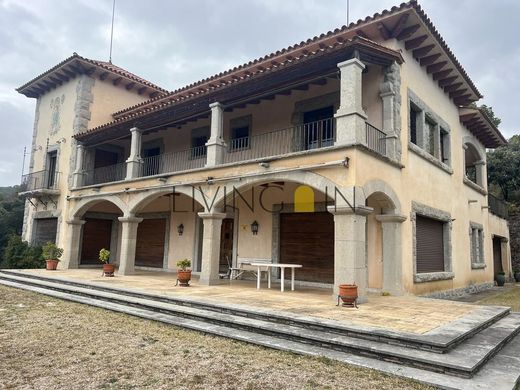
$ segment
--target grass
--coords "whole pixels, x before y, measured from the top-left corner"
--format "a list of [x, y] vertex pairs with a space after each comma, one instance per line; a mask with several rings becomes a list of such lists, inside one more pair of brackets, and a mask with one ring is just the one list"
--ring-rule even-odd
[[505, 292], [500, 292], [491, 296], [485, 298], [475, 303], [478, 304], [491, 305], [510, 306], [512, 310], [516, 312], [520, 312], [520, 285], [516, 284]]
[[368, 389], [429, 389], [427, 387], [412, 381], [340, 363], [323, 357], [313, 358], [277, 351], [185, 330], [164, 324], [57, 299], [0, 285], [0, 389], [209, 389]]

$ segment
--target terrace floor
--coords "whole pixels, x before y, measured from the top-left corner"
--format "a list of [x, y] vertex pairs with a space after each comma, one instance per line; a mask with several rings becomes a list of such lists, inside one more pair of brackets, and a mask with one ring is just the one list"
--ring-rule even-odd
[[256, 290], [256, 281], [244, 280], [232, 281], [224, 280], [222, 285], [206, 286], [198, 285], [196, 275], [189, 288], [175, 286], [176, 278], [175, 273], [163, 272], [137, 271], [135, 275], [108, 277], [101, 277], [101, 269], [83, 269], [48, 271], [41, 269], [34, 270], [20, 270], [19, 272], [48, 277], [100, 284], [121, 288], [132, 289], [168, 296], [186, 297], [222, 304], [230, 304], [246, 306], [338, 321], [347, 325], [379, 328], [391, 331], [419, 334], [426, 333], [469, 315], [478, 309], [478, 306], [465, 303], [423, 298], [412, 296], [393, 296], [369, 295], [367, 303], [359, 305], [359, 309], [336, 306], [330, 289], [296, 286], [294, 291], [280, 292], [279, 285], [275, 283], [269, 290], [264, 282], [260, 290]]

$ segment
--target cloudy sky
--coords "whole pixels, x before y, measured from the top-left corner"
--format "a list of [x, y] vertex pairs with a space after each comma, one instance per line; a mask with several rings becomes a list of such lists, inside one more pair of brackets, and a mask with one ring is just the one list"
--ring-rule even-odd
[[[116, 9], [113, 62], [169, 90], [176, 88], [340, 26], [346, 22], [346, 0], [117, 0]], [[35, 101], [17, 93], [14, 89], [76, 52], [89, 58], [108, 60], [112, 0], [0, 0], [0, 186], [19, 184], [24, 146], [30, 147]], [[520, 22], [520, 0], [422, 0], [421, 4], [485, 97], [481, 102], [491, 106], [502, 121], [501, 129], [507, 138], [520, 131], [520, 124], [516, 123], [520, 86]], [[399, 0], [350, 0], [350, 17], [353, 21], [398, 4]]]

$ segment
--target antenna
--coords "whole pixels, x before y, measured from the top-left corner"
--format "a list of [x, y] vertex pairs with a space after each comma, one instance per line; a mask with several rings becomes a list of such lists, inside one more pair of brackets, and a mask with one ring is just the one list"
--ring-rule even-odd
[[112, 56], [113, 38], [114, 22], [115, 10], [115, 6], [116, 0], [113, 0], [112, 18], [111, 27], [110, 45], [109, 62], [110, 63], [112, 63]]
[[350, 12], [349, 13], [350, 5], [350, 0], [346, 0], [346, 9], [347, 23], [347, 27], [350, 23], [350, 14], [349, 16]]
[[27, 149], [25, 145], [24, 147], [23, 157], [22, 168], [22, 178], [23, 178], [25, 167], [25, 161], [27, 153]]

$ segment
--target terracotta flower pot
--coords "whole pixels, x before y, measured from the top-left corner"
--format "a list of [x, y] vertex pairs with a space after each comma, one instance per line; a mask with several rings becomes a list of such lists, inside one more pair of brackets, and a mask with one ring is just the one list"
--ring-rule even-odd
[[103, 266], [103, 272], [104, 276], [112, 277], [114, 276], [115, 266], [112, 264], [104, 263]]
[[57, 270], [58, 260], [48, 259], [50, 260], [46, 260], [46, 269], [49, 270]]
[[191, 279], [192, 270], [177, 270], [177, 283], [182, 287], [187, 287], [189, 286], [189, 282]]
[[357, 285], [353, 284], [354, 285], [348, 284], [341, 284], [343, 285], [339, 285], [339, 299], [340, 297], [344, 305], [351, 305], [355, 307], [357, 307], [358, 289]]

